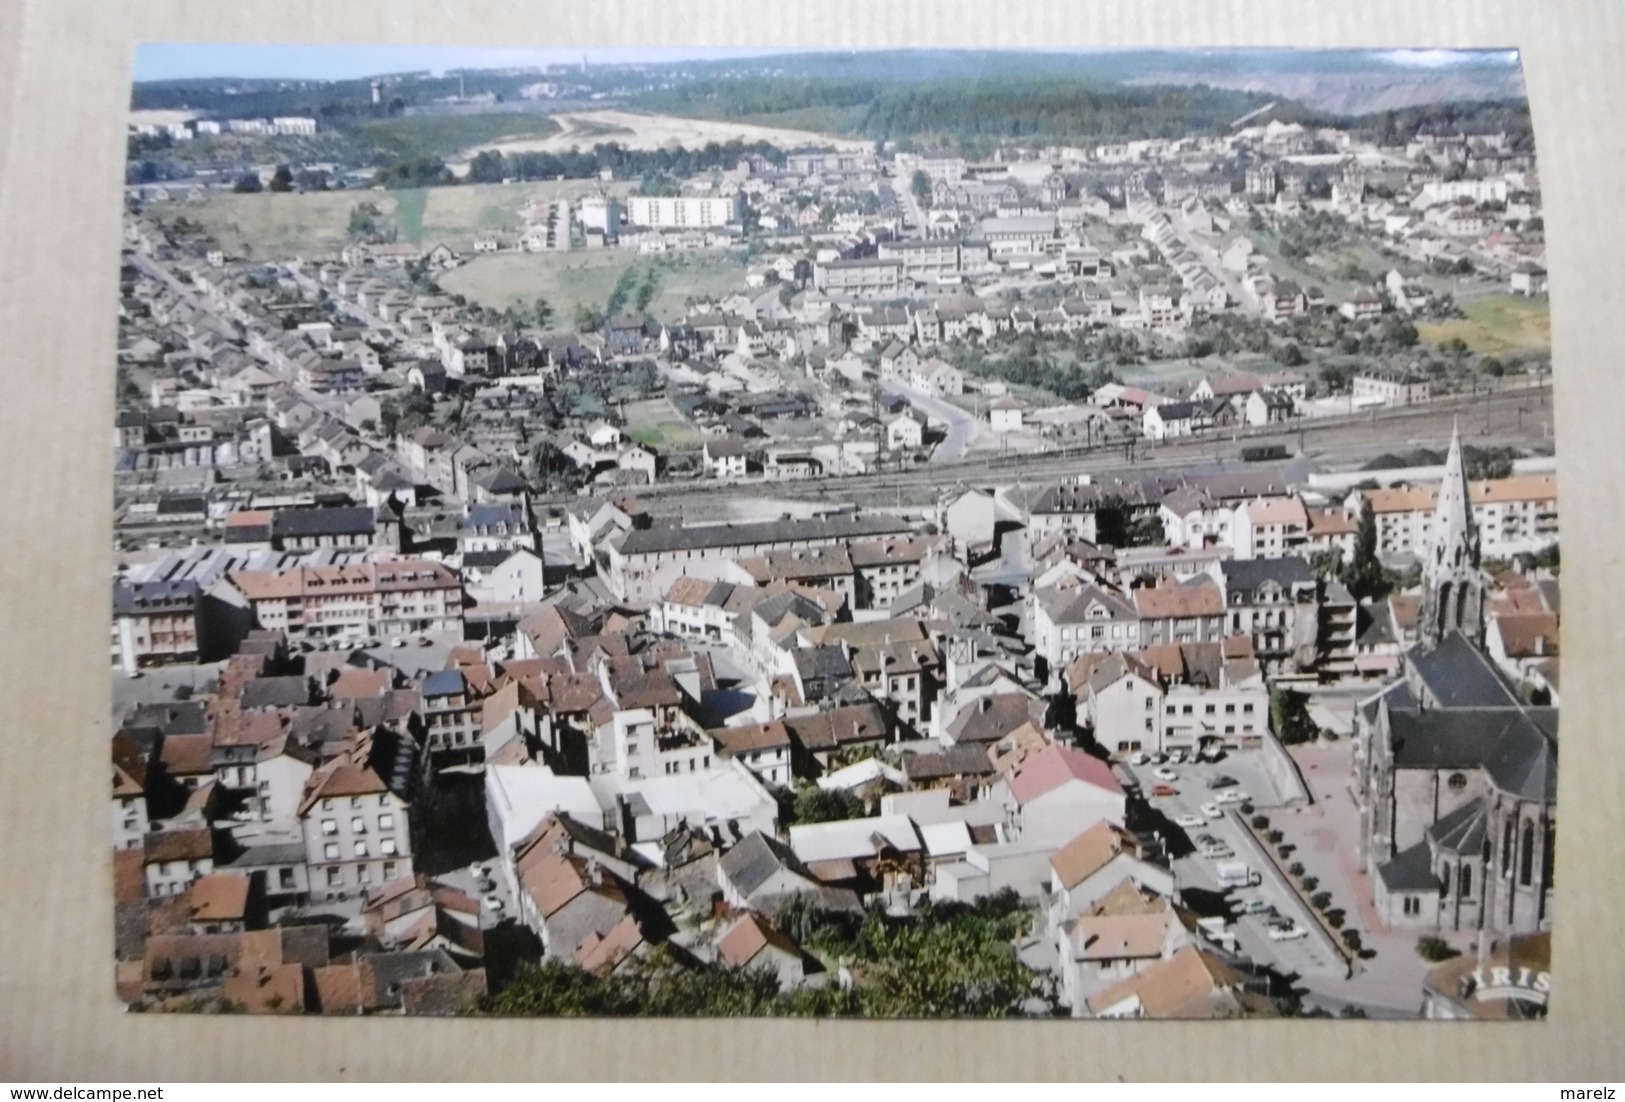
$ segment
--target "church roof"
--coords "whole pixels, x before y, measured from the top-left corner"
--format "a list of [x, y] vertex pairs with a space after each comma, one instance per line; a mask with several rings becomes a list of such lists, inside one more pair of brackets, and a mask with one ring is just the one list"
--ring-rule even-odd
[[1459, 633], [1453, 632], [1432, 649], [1419, 644], [1408, 653], [1409, 663], [1439, 708], [1516, 707], [1520, 701], [1487, 657]]
[[1436, 847], [1458, 855], [1475, 856], [1482, 851], [1486, 835], [1486, 810], [1483, 800], [1474, 799], [1449, 813], [1434, 823], [1427, 832]]

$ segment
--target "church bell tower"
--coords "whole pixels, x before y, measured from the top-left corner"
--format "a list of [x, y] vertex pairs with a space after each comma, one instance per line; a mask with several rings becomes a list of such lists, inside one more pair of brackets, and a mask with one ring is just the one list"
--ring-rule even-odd
[[1452, 631], [1460, 632], [1474, 647], [1482, 648], [1484, 632], [1484, 585], [1480, 569], [1480, 541], [1471, 506], [1458, 428], [1453, 430], [1446, 467], [1433, 518], [1430, 544], [1423, 563], [1423, 602], [1420, 633], [1429, 648], [1437, 646]]

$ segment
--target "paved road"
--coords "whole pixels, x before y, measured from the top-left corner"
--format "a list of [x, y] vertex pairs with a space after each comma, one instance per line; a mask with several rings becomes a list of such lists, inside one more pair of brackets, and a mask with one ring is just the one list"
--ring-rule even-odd
[[946, 423], [947, 435], [934, 451], [932, 458], [933, 464], [953, 462], [963, 457], [978, 428], [977, 419], [971, 414], [945, 401], [893, 380], [880, 380], [879, 386], [889, 393], [903, 396], [933, 419]]

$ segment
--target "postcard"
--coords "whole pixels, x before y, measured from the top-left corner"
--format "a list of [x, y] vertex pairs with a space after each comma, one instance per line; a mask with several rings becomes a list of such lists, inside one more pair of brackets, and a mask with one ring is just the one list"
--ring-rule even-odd
[[138, 50], [130, 104], [119, 298], [111, 634], [115, 987], [130, 1011], [359, 1015], [1539, 1019], [1551, 994], [1561, 600], [1550, 324], [1537, 150], [1517, 51], [504, 49], [153, 43]]

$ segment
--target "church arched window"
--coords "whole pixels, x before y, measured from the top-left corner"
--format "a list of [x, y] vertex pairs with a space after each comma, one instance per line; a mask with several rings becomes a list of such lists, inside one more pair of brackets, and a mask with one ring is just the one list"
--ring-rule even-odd
[[1534, 838], [1534, 830], [1532, 822], [1524, 822], [1519, 857], [1519, 883], [1525, 887], [1532, 883], [1533, 868]]

